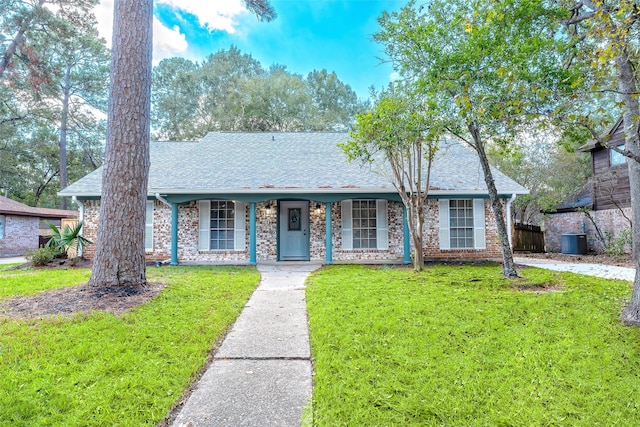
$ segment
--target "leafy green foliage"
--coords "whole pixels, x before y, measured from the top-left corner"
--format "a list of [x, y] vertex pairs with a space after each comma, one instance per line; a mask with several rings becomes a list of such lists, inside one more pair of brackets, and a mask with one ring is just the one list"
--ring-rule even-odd
[[93, 243], [81, 234], [83, 224], [80, 220], [73, 228], [66, 226], [61, 230], [53, 224], [47, 223], [53, 232], [51, 239], [47, 243], [47, 247], [51, 248], [60, 253], [66, 253], [69, 248], [74, 248], [77, 257], [85, 246]]
[[436, 265], [418, 274], [403, 268], [382, 269], [363, 266], [333, 266], [311, 274], [306, 291], [311, 330], [311, 344], [315, 367], [313, 407], [315, 426], [380, 425], [414, 426], [437, 425], [459, 426], [532, 425], [586, 426], [601, 425], [634, 425], [640, 421], [635, 397], [640, 390], [635, 373], [640, 369], [639, 330], [622, 327], [619, 316], [620, 300], [629, 297], [629, 283], [535, 269], [522, 270], [523, 279], [507, 280], [500, 275], [500, 266], [452, 266]]
[[[18, 426], [49, 425], [87, 425], [156, 426], [188, 386], [194, 375], [204, 364], [215, 341], [236, 318], [260, 279], [256, 270], [240, 268], [185, 267], [156, 269], [148, 271], [149, 280], [168, 282], [168, 287], [152, 300], [120, 316], [102, 312], [94, 312], [67, 318], [51, 318], [25, 321], [6, 318], [0, 320], [0, 423]], [[48, 283], [50, 271], [36, 272], [23, 272], [22, 282]], [[88, 270], [68, 270], [67, 274], [81, 271], [82, 277], [67, 276], [67, 285], [80, 283], [88, 277]], [[18, 280], [19, 273], [11, 273]]]
[[366, 104], [359, 101], [351, 87], [340, 81], [335, 73], [314, 70], [306, 77], [287, 71], [285, 66], [273, 65], [266, 69], [250, 55], [241, 53], [237, 47], [232, 46], [229, 50], [221, 50], [209, 56], [200, 64], [180, 58], [164, 59], [153, 71], [152, 102], [152, 128], [157, 139], [178, 140], [198, 139], [211, 131], [289, 131], [350, 130], [355, 113], [362, 110]]
[[350, 140], [340, 145], [350, 161], [359, 160], [365, 163], [374, 163], [377, 168], [390, 182], [398, 192], [408, 213], [408, 224], [414, 248], [414, 268], [419, 271], [423, 265], [423, 233], [424, 213], [428, 195], [431, 167], [438, 148], [439, 129], [435, 121], [429, 119], [429, 111], [425, 112], [421, 103], [409, 94], [402, 92], [399, 87], [390, 86], [389, 91], [383, 92], [370, 111], [357, 115], [354, 129], [350, 135]]
[[[104, 41], [98, 37], [93, 7], [97, 4], [97, 0], [48, 0], [36, 2], [0, 1], [0, 58], [7, 59], [6, 68], [0, 63], [0, 167], [0, 189], [8, 191], [10, 197], [32, 206], [60, 207], [61, 203], [56, 194], [65, 180], [65, 162], [69, 170], [68, 179], [73, 181], [98, 167], [101, 163], [105, 128], [99, 112], [106, 111], [106, 89], [108, 85], [108, 66], [109, 56]], [[62, 143], [62, 129], [66, 131], [66, 143]]]
[[632, 236], [631, 229], [621, 231], [616, 237], [611, 236], [608, 245], [603, 252], [610, 254], [617, 255], [623, 255], [629, 253], [632, 246]]
[[29, 249], [25, 255], [25, 258], [34, 266], [44, 266], [55, 260], [62, 252], [57, 248], [48, 245], [37, 249]]

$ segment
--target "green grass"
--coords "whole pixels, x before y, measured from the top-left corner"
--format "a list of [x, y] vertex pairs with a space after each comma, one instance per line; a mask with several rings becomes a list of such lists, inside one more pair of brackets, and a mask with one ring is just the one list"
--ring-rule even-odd
[[[236, 318], [260, 279], [256, 269], [209, 267], [174, 267], [148, 270], [148, 280], [168, 282], [168, 286], [154, 299], [119, 317], [105, 312], [94, 312], [73, 317], [24, 321], [0, 318], [0, 426], [131, 426], [156, 425], [182, 394], [193, 376], [204, 364], [215, 341]], [[48, 283], [42, 287], [63, 286], [61, 278], [49, 279], [63, 272], [40, 270], [21, 272], [29, 283]], [[68, 269], [69, 282], [82, 282], [89, 274]], [[0, 276], [2, 283], [8, 277], [15, 281], [21, 273], [3, 272]], [[13, 293], [5, 290], [4, 295]]]
[[46, 290], [72, 286], [87, 282], [90, 275], [90, 270], [86, 269], [35, 269], [31, 268], [18, 270], [1, 269], [4, 265], [0, 267], [0, 298], [6, 297], [31, 295]]
[[435, 266], [420, 274], [404, 269], [383, 269], [360, 266], [335, 266], [312, 273], [307, 291], [313, 357], [315, 366], [313, 408], [314, 425], [321, 426], [464, 426], [589, 426], [640, 425], [640, 329], [621, 326], [619, 315], [622, 303], [630, 294], [629, 283], [528, 268], [523, 272], [525, 279], [515, 283], [561, 286], [563, 291], [541, 293], [523, 292], [501, 277], [498, 265], [483, 266]]

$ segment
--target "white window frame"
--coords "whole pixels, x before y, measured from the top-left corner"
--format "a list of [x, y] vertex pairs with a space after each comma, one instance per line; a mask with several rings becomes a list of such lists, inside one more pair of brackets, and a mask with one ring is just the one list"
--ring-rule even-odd
[[[610, 166], [614, 166], [623, 164], [627, 162], [627, 157], [620, 153], [610, 148], [609, 150], [609, 154]], [[620, 144], [616, 147], [621, 150], [624, 150], [625, 144]]]
[[0, 215], [0, 240], [1, 240], [5, 238], [6, 222], [6, 216], [4, 215]]
[[[388, 250], [388, 215], [387, 210], [389, 201], [381, 199], [375, 199], [376, 205], [376, 248], [354, 248], [353, 241], [353, 200], [343, 200], [341, 203], [341, 220], [342, 250], [357, 250], [361, 251], [376, 250]], [[365, 200], [369, 201], [371, 199], [357, 199], [360, 200]]]
[[145, 219], [145, 252], [152, 252], [154, 247], [154, 231], [153, 227], [154, 221], [154, 200], [147, 200], [146, 204]]
[[[450, 199], [439, 199], [439, 246], [441, 250], [471, 250], [486, 249], [485, 211], [485, 199], [479, 198], [475, 198], [472, 205], [474, 222], [473, 229], [474, 230], [473, 237], [474, 242], [473, 247], [457, 248], [451, 248], [450, 222]], [[457, 200], [466, 200], [464, 199], [454, 199]]]
[[234, 249], [211, 249], [210, 245], [211, 241], [210, 237], [211, 230], [210, 226], [211, 216], [211, 200], [200, 200], [198, 203], [199, 214], [198, 237], [198, 251], [224, 252], [235, 251], [244, 251], [246, 248], [245, 237], [246, 239], [246, 203], [228, 200], [228, 202], [234, 203]]

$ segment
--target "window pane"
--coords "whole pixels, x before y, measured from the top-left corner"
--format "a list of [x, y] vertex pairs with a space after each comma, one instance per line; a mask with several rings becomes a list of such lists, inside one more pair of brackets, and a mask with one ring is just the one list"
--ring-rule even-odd
[[473, 239], [474, 233], [473, 200], [469, 199], [463, 200], [450, 200], [449, 210], [450, 222], [450, 246], [452, 249], [461, 248], [473, 248], [474, 244]]
[[354, 200], [352, 204], [352, 219], [353, 241], [353, 249], [359, 249], [376, 248], [376, 230], [377, 226], [376, 221], [376, 200]]
[[211, 201], [211, 215], [210, 230], [211, 250], [234, 250], [235, 206], [234, 202], [228, 201], [214, 201]]

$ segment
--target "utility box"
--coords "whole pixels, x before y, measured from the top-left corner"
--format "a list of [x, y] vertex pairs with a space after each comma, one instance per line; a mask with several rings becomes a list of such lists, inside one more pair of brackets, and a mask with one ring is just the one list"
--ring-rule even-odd
[[582, 255], [587, 254], [587, 238], [586, 234], [563, 234], [561, 237], [561, 253], [565, 254]]

